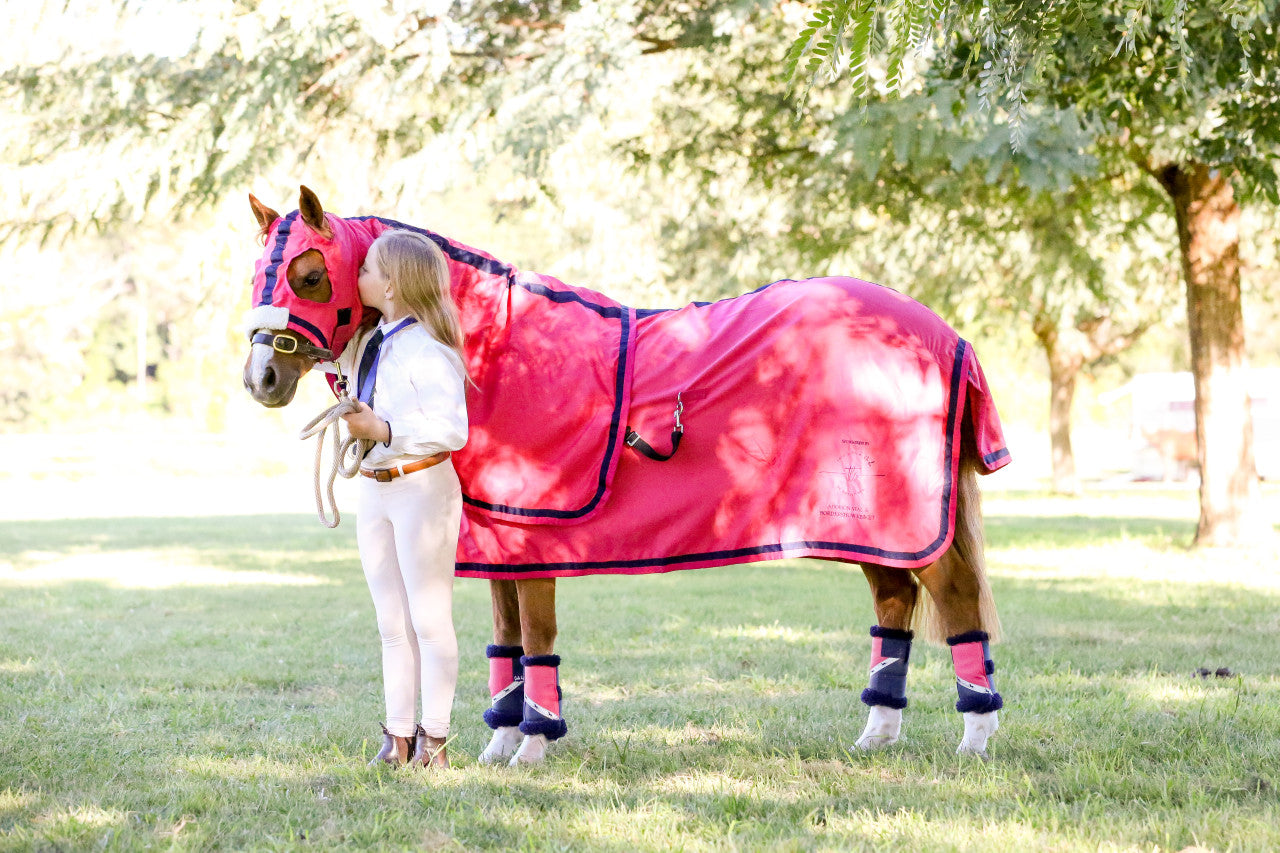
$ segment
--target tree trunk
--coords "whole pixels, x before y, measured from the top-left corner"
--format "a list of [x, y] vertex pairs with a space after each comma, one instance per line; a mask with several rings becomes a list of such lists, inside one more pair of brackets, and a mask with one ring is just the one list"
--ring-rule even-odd
[[1054, 493], [1076, 495], [1080, 493], [1071, 439], [1071, 414], [1078, 376], [1083, 364], [1083, 355], [1062, 344], [1061, 337], [1054, 318], [1045, 314], [1037, 313], [1033, 320], [1033, 329], [1047, 358], [1050, 378], [1050, 412], [1051, 488]]
[[1194, 406], [1200, 483], [1200, 514], [1195, 541], [1197, 545], [1243, 545], [1258, 541], [1271, 530], [1262, 517], [1253, 447], [1253, 432], [1247, 386], [1247, 369], [1239, 258], [1239, 210], [1228, 176], [1201, 163], [1166, 166], [1157, 176], [1174, 203], [1185, 281], [1192, 368], [1196, 395]]
[[1080, 360], [1050, 353], [1050, 428], [1052, 471], [1052, 491], [1062, 494], [1078, 495], [1081, 491], [1076, 469], [1071, 439], [1071, 414], [1077, 380], [1081, 367]]

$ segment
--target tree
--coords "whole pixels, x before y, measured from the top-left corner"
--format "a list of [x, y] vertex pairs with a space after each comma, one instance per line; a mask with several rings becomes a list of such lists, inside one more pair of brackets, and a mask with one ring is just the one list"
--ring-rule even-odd
[[906, 290], [984, 337], [1003, 322], [1024, 322], [1045, 354], [1050, 376], [1050, 430], [1055, 490], [1077, 491], [1070, 412], [1080, 374], [1124, 350], [1164, 315], [1175, 284], [1162, 242], [1174, 229], [1159, 210], [1154, 189], [1136, 185], [1135, 169], [1101, 173], [1097, 158], [1084, 153], [1091, 142], [1071, 110], [1052, 111], [1026, 133], [1018, 152], [1009, 148], [1007, 126], [939, 83], [926, 93], [917, 82], [902, 85], [897, 100], [885, 100], [881, 78], [858, 106], [833, 90], [812, 90], [800, 115], [783, 72], [766, 48], [787, 26], [778, 15], [761, 15], [732, 42], [710, 48], [711, 58], [695, 64], [667, 102], [658, 122], [633, 144], [633, 157], [655, 159], [665, 173], [692, 187], [670, 236], [696, 274], [702, 258], [731, 294], [800, 268], [852, 272]]
[[937, 46], [930, 68], [931, 78], [971, 89], [984, 107], [1007, 114], [1012, 148], [1024, 146], [1041, 104], [1078, 110], [1094, 138], [1094, 150], [1104, 164], [1125, 160], [1137, 166], [1166, 194], [1177, 224], [1185, 287], [1192, 367], [1195, 376], [1197, 451], [1201, 480], [1197, 544], [1242, 544], [1272, 532], [1260, 509], [1245, 374], [1247, 364], [1239, 261], [1239, 195], [1280, 200], [1280, 41], [1276, 34], [1277, 0], [1188, 4], [1172, 0], [1128, 0], [1117, 7], [1070, 4], [996, 4], [965, 0], [940, 5], [904, 0], [832, 0], [822, 3], [789, 51], [789, 66], [805, 81], [826, 68], [847, 75], [855, 91], [862, 91], [875, 56], [885, 54], [891, 83], [911, 49], [927, 40]]

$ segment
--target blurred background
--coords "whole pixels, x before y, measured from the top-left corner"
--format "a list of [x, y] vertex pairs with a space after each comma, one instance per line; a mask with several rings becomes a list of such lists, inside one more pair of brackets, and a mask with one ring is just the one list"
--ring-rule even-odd
[[[984, 483], [987, 489], [1140, 489], [1152, 482], [1193, 490], [1198, 476], [1185, 260], [1173, 174], [1226, 176], [1242, 312], [1237, 362], [1247, 363], [1256, 469], [1266, 479], [1280, 479], [1280, 269], [1276, 264], [1275, 101], [1274, 36], [1247, 49], [1255, 18], [1181, 19], [1158, 3], [1097, 13], [1097, 37], [1131, 41], [1085, 82], [1069, 82], [1070, 56], [1042, 66], [1045, 45], [993, 39], [967, 4], [879, 3], [865, 28], [843, 3], [578, 2], [69, 2], [5, 3], [0, 78], [0, 360], [0, 500], [5, 518], [311, 511], [312, 448], [296, 432], [331, 401], [323, 381], [310, 377], [290, 408], [266, 412], [244, 393], [239, 374], [249, 346], [237, 329], [260, 248], [247, 193], [282, 212], [294, 209], [303, 182], [339, 215], [381, 214], [437, 231], [510, 262], [645, 308], [732, 296], [778, 279], [842, 273], [888, 285], [928, 304], [975, 344], [1005, 424], [1015, 464]], [[1245, 46], [1239, 59], [1192, 44], [1226, 35]], [[1178, 56], [1156, 48], [1164, 31], [1182, 33]], [[951, 8], [957, 17], [919, 19], [925, 7]], [[910, 52], [898, 34], [916, 28]]]

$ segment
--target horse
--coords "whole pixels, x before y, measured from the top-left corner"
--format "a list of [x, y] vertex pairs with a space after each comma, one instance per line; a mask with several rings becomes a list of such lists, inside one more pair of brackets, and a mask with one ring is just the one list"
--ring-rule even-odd
[[284, 215], [248, 196], [264, 247], [243, 327], [251, 342], [244, 370], [244, 387], [264, 407], [288, 405], [303, 374], [317, 367], [339, 388], [331, 363], [369, 318], [357, 295], [357, 272], [373, 239], [389, 227], [424, 233], [444, 251], [466, 336], [470, 430], [467, 447], [453, 455], [465, 499], [456, 575], [490, 581], [494, 641], [487, 648], [491, 702], [483, 717], [494, 732], [479, 761], [517, 765], [544, 761], [550, 743], [568, 732], [561, 701], [555, 596], [557, 578], [596, 574], [643, 574], [800, 557], [860, 564], [874, 599], [869, 684], [860, 697], [870, 710], [856, 749], [881, 750], [900, 740], [910, 651], [915, 635], [950, 647], [964, 728], [957, 752], [985, 757], [1004, 702], [995, 685], [991, 647], [1000, 627], [986, 571], [978, 478], [1010, 462], [997, 413], [974, 349], [930, 309], [887, 287], [851, 278], [825, 277], [776, 282], [740, 296], [673, 309], [634, 309], [594, 291], [518, 268], [435, 232], [379, 216], [341, 217], [326, 211], [314, 192], [302, 186], [297, 210]]

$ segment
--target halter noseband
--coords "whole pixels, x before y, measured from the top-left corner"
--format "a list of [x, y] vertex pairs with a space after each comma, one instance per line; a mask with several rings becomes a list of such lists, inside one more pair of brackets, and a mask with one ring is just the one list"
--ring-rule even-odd
[[261, 330], [252, 335], [250, 342], [256, 344], [260, 343], [270, 345], [275, 351], [287, 354], [298, 354], [317, 361], [334, 361], [334, 354], [330, 350], [317, 347], [306, 341], [287, 335], [275, 333], [270, 331]]

